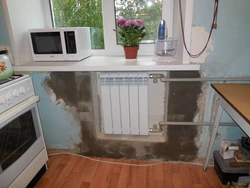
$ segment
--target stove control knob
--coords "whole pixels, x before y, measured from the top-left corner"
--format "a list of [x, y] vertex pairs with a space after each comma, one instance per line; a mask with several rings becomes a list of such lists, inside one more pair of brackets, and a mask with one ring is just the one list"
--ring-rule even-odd
[[4, 97], [2, 96], [0, 96], [0, 105], [3, 104], [7, 103], [6, 102]]
[[26, 92], [24, 87], [20, 87], [19, 92], [21, 94], [25, 94], [25, 92]]
[[14, 90], [13, 93], [13, 97], [18, 97], [19, 96], [19, 92], [16, 90]]
[[13, 98], [13, 96], [9, 93], [6, 94], [6, 99], [7, 101], [11, 101]]

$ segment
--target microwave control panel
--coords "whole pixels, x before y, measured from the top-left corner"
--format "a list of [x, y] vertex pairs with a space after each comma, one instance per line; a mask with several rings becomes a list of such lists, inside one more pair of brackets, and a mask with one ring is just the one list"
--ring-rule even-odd
[[66, 48], [67, 54], [76, 54], [77, 52], [76, 48], [75, 33], [74, 31], [66, 31], [64, 32], [65, 38]]

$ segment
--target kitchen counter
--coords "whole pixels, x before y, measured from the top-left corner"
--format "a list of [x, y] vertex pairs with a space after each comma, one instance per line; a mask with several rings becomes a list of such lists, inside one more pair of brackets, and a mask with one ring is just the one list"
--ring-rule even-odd
[[81, 61], [75, 62], [35, 62], [31, 61], [23, 64], [14, 66], [14, 71], [18, 72], [27, 71], [182, 71], [189, 70], [187, 71], [196, 70], [200, 70], [200, 64], [183, 64], [174, 59], [173, 58], [171, 63], [159, 62], [154, 62], [153, 60], [154, 56], [140, 56], [134, 60], [127, 60], [122, 56], [92, 56]]

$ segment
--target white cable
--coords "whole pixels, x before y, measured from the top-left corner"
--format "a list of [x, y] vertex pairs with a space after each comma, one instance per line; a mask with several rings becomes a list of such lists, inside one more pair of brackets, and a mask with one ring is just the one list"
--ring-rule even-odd
[[[192, 162], [175, 161], [165, 161], [157, 162], [150, 164], [132, 164], [126, 163], [114, 162], [102, 160], [97, 159], [93, 159], [93, 158], [82, 155], [77, 154], [73, 153], [63, 152], [59, 152], [61, 153], [54, 153], [48, 154], [49, 156], [58, 155], [72, 155], [77, 156], [91, 160], [97, 162], [108, 163], [108, 164], [125, 165], [129, 166], [144, 167], [153, 166], [155, 165], [167, 163], [178, 164], [187, 164], [203, 166], [205, 164]], [[212, 167], [214, 165], [207, 165]]]

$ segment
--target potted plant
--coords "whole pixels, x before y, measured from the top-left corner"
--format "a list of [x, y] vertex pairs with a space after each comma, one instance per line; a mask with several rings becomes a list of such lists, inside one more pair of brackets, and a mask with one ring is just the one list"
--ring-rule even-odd
[[126, 59], [133, 59], [137, 58], [137, 53], [139, 48], [139, 44], [146, 35], [148, 33], [146, 33], [144, 24], [143, 20], [139, 19], [128, 20], [123, 18], [117, 20], [118, 32], [120, 36], [121, 45], [124, 47], [125, 55]]

